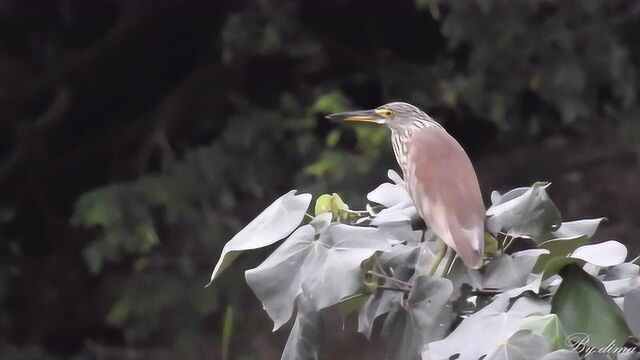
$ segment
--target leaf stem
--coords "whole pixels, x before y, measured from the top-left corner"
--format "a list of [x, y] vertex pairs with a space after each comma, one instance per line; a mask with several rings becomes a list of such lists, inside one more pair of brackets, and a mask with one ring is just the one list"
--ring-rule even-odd
[[428, 273], [429, 276], [433, 276], [438, 268], [444, 257], [446, 253], [447, 249], [447, 245], [443, 242], [440, 242], [440, 247], [433, 264], [432, 265]]
[[233, 328], [233, 306], [229, 305], [226, 309], [224, 316], [223, 329], [221, 349], [221, 356], [223, 360], [227, 360], [230, 359], [229, 354], [230, 345]]
[[382, 285], [383, 286], [378, 286], [379, 289], [391, 291], [401, 292], [405, 293], [409, 293], [410, 291], [410, 289], [405, 289], [393, 287], [390, 287]]
[[450, 251], [446, 261], [442, 276], [444, 277], [449, 275], [450, 272], [452, 268], [453, 262], [456, 256], [456, 254], [452, 251]]
[[503, 247], [503, 251], [506, 251], [511, 244], [513, 243], [516, 238], [516, 237], [509, 235], [505, 234], [505, 238], [504, 241], [508, 241]]
[[473, 290], [469, 293], [472, 295], [478, 296], [485, 295], [491, 295], [491, 296], [500, 294], [504, 293], [502, 291], [495, 289], [476, 289], [478, 290]]
[[381, 273], [384, 274], [385, 277], [390, 277], [382, 266], [379, 261], [379, 257], [377, 253], [374, 256], [374, 264]]
[[404, 286], [411, 287], [411, 284], [408, 283], [404, 281], [391, 277], [390, 276], [381, 274], [374, 271], [369, 271], [366, 273], [376, 276], [385, 280], [388, 280]]
[[386, 283], [382, 285], [375, 285], [379, 289], [397, 291], [408, 293], [411, 291], [412, 286], [408, 283], [398, 279], [383, 275], [373, 271], [369, 271], [366, 273], [375, 276], [382, 279], [386, 282], [387, 280], [391, 282], [391, 286], [387, 286]]

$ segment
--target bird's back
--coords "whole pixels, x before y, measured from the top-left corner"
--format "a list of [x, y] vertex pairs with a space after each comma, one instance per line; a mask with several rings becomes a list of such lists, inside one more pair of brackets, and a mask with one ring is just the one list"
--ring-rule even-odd
[[470, 160], [461, 145], [443, 129], [438, 127], [426, 127], [414, 131], [408, 141], [406, 163], [403, 169], [409, 192], [418, 211], [428, 225], [444, 242], [455, 250], [467, 266], [478, 269], [482, 264], [484, 241], [484, 229], [485, 209], [477, 177]]

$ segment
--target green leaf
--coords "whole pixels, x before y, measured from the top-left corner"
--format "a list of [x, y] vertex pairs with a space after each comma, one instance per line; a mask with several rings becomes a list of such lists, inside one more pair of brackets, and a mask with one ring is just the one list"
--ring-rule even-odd
[[552, 276], [557, 274], [566, 266], [570, 264], [578, 264], [582, 265], [585, 263], [581, 260], [569, 257], [556, 257], [547, 261], [544, 266], [543, 279], [546, 279]]
[[338, 194], [334, 193], [330, 195], [328, 194], [323, 194], [316, 200], [315, 209], [315, 215], [317, 216], [322, 213], [331, 212], [333, 216], [333, 218], [339, 221], [348, 222], [358, 217], [358, 213], [350, 210], [348, 205], [344, 202]]
[[108, 313], [106, 319], [109, 324], [119, 326], [123, 325], [129, 318], [134, 306], [131, 296], [127, 296], [125, 295], [118, 300], [112, 307]]
[[589, 242], [589, 237], [585, 235], [580, 236], [565, 238], [558, 238], [542, 242], [539, 247], [549, 250], [549, 255], [554, 256], [567, 256], [576, 249], [581, 246]]
[[327, 135], [326, 139], [326, 143], [328, 147], [335, 147], [339, 140], [341, 135], [340, 131], [336, 129], [334, 129]]
[[520, 330], [514, 334], [504, 342], [491, 354], [486, 357], [487, 360], [537, 360], [550, 352], [549, 346], [545, 340], [545, 338], [529, 330]]
[[342, 316], [345, 317], [353, 313], [357, 313], [363, 306], [367, 300], [369, 294], [360, 293], [355, 294], [342, 299], [340, 301], [337, 305], [337, 309]]
[[551, 347], [552, 350], [557, 350], [564, 347], [564, 343], [567, 335], [562, 326], [556, 314], [550, 314], [543, 316], [537, 316], [526, 319], [521, 328], [530, 330], [539, 335], [543, 336]]
[[347, 107], [348, 101], [342, 92], [336, 90], [323, 95], [318, 98], [312, 107], [314, 111], [327, 114], [339, 112], [343, 111]]
[[[564, 238], [554, 239], [542, 242], [539, 246], [540, 248], [547, 249], [549, 253], [540, 256], [534, 269], [535, 272], [545, 271], [545, 278], [554, 274], [561, 269], [559, 268], [552, 268], [546, 269], [550, 262], [559, 258], [565, 258], [577, 248], [585, 244], [589, 241], [589, 236], [584, 235], [570, 238]], [[563, 264], [569, 263], [567, 261]], [[556, 266], [560, 264], [559, 262]]]
[[607, 294], [601, 282], [588, 274], [578, 266], [573, 263], [564, 267], [560, 272], [563, 280], [557, 291], [552, 298], [552, 313], [557, 315], [567, 333], [572, 334], [581, 333], [589, 335], [589, 345], [598, 348], [603, 347], [614, 341], [615, 346], [622, 346], [631, 334], [626, 324], [621, 310]]
[[337, 215], [346, 210], [349, 210], [349, 206], [345, 203], [339, 195], [333, 192], [332, 197], [331, 208], [333, 212], [333, 213]]
[[335, 150], [331, 150], [322, 152], [319, 159], [315, 162], [309, 165], [304, 168], [304, 172], [307, 174], [317, 176], [322, 176], [341, 168], [346, 165], [344, 154], [341, 152]]
[[305, 194], [295, 195], [296, 190], [292, 190], [275, 201], [236, 235], [226, 244], [211, 276], [210, 285], [220, 273], [228, 267], [242, 251], [264, 247], [272, 244], [290, 234], [301, 222], [311, 201], [311, 194]]
[[359, 216], [356, 212], [350, 210], [349, 207], [342, 199], [338, 194], [334, 193], [333, 192], [332, 197], [331, 207], [333, 215], [339, 220], [337, 221], [349, 222]]
[[498, 252], [498, 244], [499, 246], [497, 239], [491, 234], [487, 232], [485, 232], [484, 239], [484, 247], [485, 255], [489, 256], [493, 256], [497, 254]]
[[332, 210], [332, 203], [333, 199], [332, 195], [328, 194], [323, 194], [317, 198], [315, 205], [315, 208], [314, 213], [316, 216], [324, 212], [331, 212]]

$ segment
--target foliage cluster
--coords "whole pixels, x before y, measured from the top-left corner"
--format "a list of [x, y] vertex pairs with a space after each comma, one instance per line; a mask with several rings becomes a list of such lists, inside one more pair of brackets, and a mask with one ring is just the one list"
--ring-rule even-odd
[[336, 306], [344, 313], [358, 312], [358, 331], [370, 338], [375, 326], [385, 344], [388, 359], [449, 359], [453, 357], [464, 360], [491, 359], [574, 359], [600, 350], [603, 359], [619, 355], [634, 358], [638, 349], [632, 337], [640, 335], [640, 257], [626, 263], [627, 248], [614, 240], [586, 245], [603, 218], [563, 222], [557, 209], [546, 193], [547, 183], [535, 183], [530, 187], [492, 194], [492, 205], [488, 210], [485, 261], [481, 270], [470, 270], [451, 252], [438, 252], [443, 243], [428, 229], [416, 230], [412, 228], [417, 213], [399, 176], [390, 170], [389, 176], [395, 183], [384, 183], [366, 196], [371, 202], [364, 211], [353, 211], [342, 202], [337, 194], [320, 196], [316, 201], [315, 216], [302, 224], [312, 195], [290, 192], [279, 198], [226, 244], [212, 275], [212, 283], [241, 252], [270, 245], [284, 238], [284, 242], [260, 265], [245, 272], [246, 281], [262, 304], [277, 330], [295, 315], [295, 321], [282, 355], [283, 360], [320, 359], [323, 331], [321, 310]]

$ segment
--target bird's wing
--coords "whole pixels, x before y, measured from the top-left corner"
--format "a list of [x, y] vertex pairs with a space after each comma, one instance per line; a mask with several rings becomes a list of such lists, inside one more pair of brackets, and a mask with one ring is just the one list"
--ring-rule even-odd
[[444, 242], [455, 250], [468, 267], [477, 268], [482, 265], [484, 242], [484, 231], [485, 209], [477, 177], [470, 160], [460, 144], [442, 128], [429, 127], [418, 130], [410, 137], [408, 147], [408, 163], [407, 186], [416, 207], [425, 221]]

